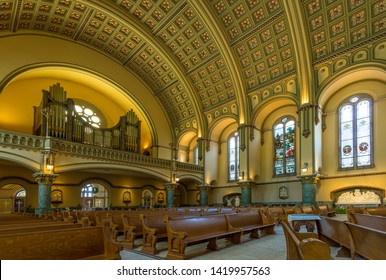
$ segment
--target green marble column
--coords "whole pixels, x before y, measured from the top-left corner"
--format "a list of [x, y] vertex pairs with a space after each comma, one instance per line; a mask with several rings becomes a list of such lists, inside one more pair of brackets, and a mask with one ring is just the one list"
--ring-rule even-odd
[[298, 178], [300, 179], [302, 186], [302, 204], [306, 206], [315, 205], [316, 203], [316, 187], [318, 183], [319, 179], [316, 175], [311, 175], [309, 176], [299, 176]]
[[208, 192], [210, 188], [210, 186], [206, 185], [198, 185], [198, 186], [200, 193], [200, 202], [199, 200], [200, 206], [208, 206]]
[[40, 217], [41, 217], [43, 211], [49, 211], [51, 208], [51, 187], [55, 179], [58, 175], [57, 174], [53, 174], [35, 173], [33, 176], [38, 183], [38, 207], [39, 208], [35, 209], [35, 214]]
[[177, 188], [178, 184], [179, 183], [174, 183], [170, 182], [172, 183], [166, 183], [165, 186], [167, 189], [167, 207], [169, 207], [170, 208], [175, 206], [174, 203], [174, 197], [175, 189]]
[[250, 206], [252, 203], [252, 199], [251, 195], [252, 191], [251, 191], [253, 186], [254, 186], [257, 184], [253, 181], [242, 181], [237, 184], [241, 187], [241, 205], [239, 206]]

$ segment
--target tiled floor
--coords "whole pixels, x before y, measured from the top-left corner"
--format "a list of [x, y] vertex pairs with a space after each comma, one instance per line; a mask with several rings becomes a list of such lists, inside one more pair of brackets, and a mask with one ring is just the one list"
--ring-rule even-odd
[[[216, 251], [210, 251], [206, 249], [207, 243], [203, 243], [187, 247], [186, 252], [189, 259], [196, 260], [286, 260], [286, 248], [285, 239], [282, 227], [280, 225], [275, 227], [276, 234], [270, 235], [262, 235], [260, 239], [250, 239], [248, 234], [244, 235], [241, 244], [230, 244], [223, 240], [219, 240], [218, 243], [220, 250]], [[164, 259], [167, 254], [167, 244], [165, 241], [157, 243], [157, 247], [161, 251], [155, 256], [150, 256], [140, 253], [141, 247], [141, 239], [136, 240], [138, 246], [133, 250], [122, 250], [121, 255], [123, 260], [137, 260]], [[348, 259], [336, 257], [336, 251], [340, 248], [331, 247], [332, 257], [335, 259]]]

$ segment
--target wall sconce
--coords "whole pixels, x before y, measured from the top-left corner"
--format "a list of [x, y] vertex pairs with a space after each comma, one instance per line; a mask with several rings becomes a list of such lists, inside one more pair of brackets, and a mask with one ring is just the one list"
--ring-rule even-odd
[[177, 182], [179, 182], [179, 178], [178, 177], [174, 180]]
[[54, 167], [53, 163], [53, 159], [51, 155], [48, 155], [46, 159], [46, 168], [48, 171], [52, 171]]
[[308, 164], [306, 161], [301, 169], [303, 173], [308, 171]]
[[244, 178], [244, 171], [242, 171], [239, 177], [239, 180], [243, 180]]

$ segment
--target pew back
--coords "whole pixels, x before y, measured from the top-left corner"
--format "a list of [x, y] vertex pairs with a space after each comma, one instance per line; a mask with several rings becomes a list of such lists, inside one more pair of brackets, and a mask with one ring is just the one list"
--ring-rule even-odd
[[365, 259], [376, 260], [386, 260], [386, 252], [385, 248], [386, 240], [386, 232], [367, 227], [349, 222], [345, 222], [345, 224], [348, 228], [350, 234], [350, 238], [352, 243], [351, 252], [351, 256], [354, 260], [358, 254]]
[[350, 222], [361, 225], [367, 227], [373, 228], [382, 231], [386, 231], [386, 216], [381, 216], [366, 214], [355, 213], [351, 213], [348, 215]]
[[63, 260], [86, 259], [120, 259], [119, 251], [123, 248], [121, 245], [112, 242], [109, 226], [107, 222], [103, 226], [76, 228], [56, 230], [45, 230], [33, 232], [16, 233], [0, 236], [0, 259], [5, 260]]
[[287, 258], [289, 260], [331, 260], [331, 255], [329, 246], [324, 242], [318, 239], [317, 238], [317, 234], [309, 232], [305, 233], [300, 233], [293, 230], [289, 223], [285, 221], [281, 221], [286, 240]]

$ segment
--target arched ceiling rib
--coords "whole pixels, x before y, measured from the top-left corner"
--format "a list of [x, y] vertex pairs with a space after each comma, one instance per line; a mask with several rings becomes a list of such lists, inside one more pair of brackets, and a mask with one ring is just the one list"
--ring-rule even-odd
[[[385, 36], [384, 12], [386, 8], [383, 0], [322, 0], [302, 0], [295, 11], [302, 13], [296, 16], [287, 13], [286, 5], [293, 6], [292, 1], [266, 0], [161, 0], [9, 0], [0, 0], [0, 36], [37, 33], [61, 37], [97, 50], [136, 74], [150, 89], [163, 106], [169, 118], [176, 136], [204, 124], [210, 115], [220, 117], [227, 114], [234, 114], [239, 110], [259, 110], [241, 102], [248, 102], [250, 98], [270, 98], [271, 88], [289, 78], [296, 83], [298, 75], [306, 75], [301, 79], [307, 79], [310, 73], [302, 73], [295, 58], [298, 41], [291, 36], [290, 27], [299, 25], [292, 22], [302, 18], [301, 22], [305, 22], [308, 37], [302, 41], [309, 50], [310, 59], [315, 72], [319, 63], [362, 46]], [[228, 44], [226, 54], [219, 42]], [[254, 114], [241, 111], [237, 113], [249, 116]], [[211, 17], [203, 14], [204, 9]]]

